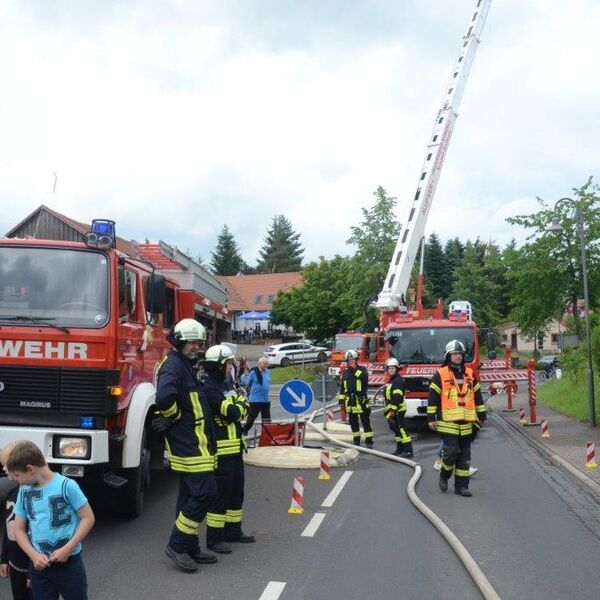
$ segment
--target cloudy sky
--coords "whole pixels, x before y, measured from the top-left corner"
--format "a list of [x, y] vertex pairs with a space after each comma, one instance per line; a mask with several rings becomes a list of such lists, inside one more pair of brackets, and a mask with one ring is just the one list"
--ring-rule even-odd
[[[284, 213], [302, 237], [308, 259], [352, 251], [345, 243], [351, 225], [360, 221], [360, 208], [370, 206], [373, 192], [379, 184], [398, 199], [398, 219], [402, 222], [415, 190], [432, 124], [476, 0], [54, 0], [1, 0], [0, 5], [0, 202], [0, 233], [4, 233], [41, 203], [82, 221], [98, 217], [114, 219], [122, 237], [168, 241], [209, 259], [222, 224], [230, 226], [248, 262], [253, 263], [272, 215]], [[505, 217], [534, 210], [536, 195], [553, 201], [582, 185], [590, 174], [600, 178], [600, 76], [600, 2], [596, 0], [493, 0], [426, 229], [442, 238], [478, 236], [505, 244], [512, 237], [522, 240], [525, 233], [505, 223]], [[58, 175], [56, 194], [52, 192], [55, 171]]]

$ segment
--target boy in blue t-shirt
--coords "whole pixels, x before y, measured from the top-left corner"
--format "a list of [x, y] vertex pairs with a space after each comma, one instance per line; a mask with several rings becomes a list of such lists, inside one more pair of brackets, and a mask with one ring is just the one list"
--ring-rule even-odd
[[34, 599], [58, 599], [59, 594], [66, 600], [87, 600], [87, 580], [85, 568], [81, 556], [81, 542], [93, 527], [95, 519], [90, 505], [76, 482], [50, 470], [40, 449], [31, 442], [23, 440], [11, 448], [6, 467], [12, 478], [21, 485], [15, 506], [15, 536], [18, 544], [31, 560], [30, 574]]

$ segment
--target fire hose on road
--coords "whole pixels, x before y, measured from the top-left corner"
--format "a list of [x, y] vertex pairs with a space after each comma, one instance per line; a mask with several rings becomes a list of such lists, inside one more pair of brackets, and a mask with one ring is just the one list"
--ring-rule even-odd
[[421, 476], [422, 470], [420, 465], [414, 461], [376, 450], [353, 445], [341, 441], [313, 424], [312, 419], [317, 411], [307, 421], [307, 425], [331, 442], [342, 447], [355, 450], [408, 466], [414, 469], [414, 473], [407, 486], [407, 493], [411, 502], [431, 523], [448, 543], [463, 564], [484, 598], [488, 600], [501, 600], [499, 596], [475, 560], [458, 538], [450, 529], [416, 494], [415, 487]]

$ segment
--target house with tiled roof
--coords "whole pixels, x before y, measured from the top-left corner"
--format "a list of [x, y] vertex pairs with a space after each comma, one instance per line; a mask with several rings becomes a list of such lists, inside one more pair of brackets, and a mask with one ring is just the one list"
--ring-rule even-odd
[[229, 295], [228, 308], [233, 315], [233, 330], [236, 332], [251, 331], [255, 332], [260, 331], [284, 330], [284, 326], [272, 323], [271, 318], [272, 305], [279, 293], [288, 291], [303, 284], [302, 274], [298, 272], [291, 272], [287, 273], [274, 273], [228, 276], [217, 276], [225, 286]]

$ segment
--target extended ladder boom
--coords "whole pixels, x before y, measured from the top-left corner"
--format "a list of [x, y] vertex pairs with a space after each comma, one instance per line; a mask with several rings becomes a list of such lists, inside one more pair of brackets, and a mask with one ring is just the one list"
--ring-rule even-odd
[[401, 299], [407, 291], [414, 262], [423, 233], [439, 177], [445, 158], [460, 104], [490, 5], [492, 0], [478, 0], [476, 7], [467, 31], [462, 40], [462, 44], [444, 95], [441, 107], [437, 114], [422, 169], [416, 193], [395, 248], [383, 288], [375, 305], [382, 310], [391, 310], [402, 304]]

